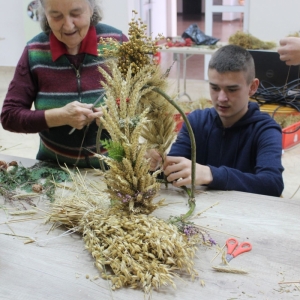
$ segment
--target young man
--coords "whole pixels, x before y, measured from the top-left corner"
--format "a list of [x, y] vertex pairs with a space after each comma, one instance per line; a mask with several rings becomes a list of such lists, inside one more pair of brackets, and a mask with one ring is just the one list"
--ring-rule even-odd
[[[249, 97], [255, 93], [260, 82], [255, 76], [254, 60], [248, 51], [238, 46], [232, 45], [227, 45], [216, 51], [210, 60], [208, 73], [210, 92], [213, 108], [193, 111], [188, 117], [196, 139], [196, 172], [195, 181], [196, 185], [207, 185], [210, 189], [233, 190], [275, 196], [280, 196], [283, 190], [283, 180], [282, 176], [283, 168], [281, 163], [282, 147], [281, 127], [268, 115], [260, 112], [258, 105], [249, 101]], [[168, 181], [178, 187], [191, 184], [191, 143], [185, 123], [177, 138], [164, 162], [163, 168]], [[153, 151], [150, 153], [152, 166], [156, 165], [161, 159], [158, 154]]]

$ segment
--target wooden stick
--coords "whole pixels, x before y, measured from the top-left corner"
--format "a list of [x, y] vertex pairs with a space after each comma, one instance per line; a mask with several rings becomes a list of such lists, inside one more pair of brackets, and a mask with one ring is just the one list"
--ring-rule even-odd
[[15, 234], [14, 230], [13, 230], [9, 224], [6, 224], [8, 228], [12, 231], [13, 234]]
[[212, 205], [204, 210], [198, 213], [197, 212], [197, 216], [198, 216], [205, 212], [211, 208], [212, 208], [220, 203], [218, 202], [216, 202], [216, 203]]
[[10, 215], [15, 216], [28, 215], [32, 214], [36, 214], [37, 212], [37, 210], [23, 210], [19, 211], [13, 211], [9, 212]]
[[226, 232], [211, 228], [210, 228], [200, 225], [195, 224], [198, 226], [205, 229], [210, 231], [214, 231], [228, 235], [233, 237], [240, 238], [239, 236], [233, 235]]
[[2, 223], [0, 223], [0, 225], [8, 224], [13, 223], [22, 222], [36, 220], [40, 219], [44, 219], [46, 217], [44, 216], [42, 217], [33, 218], [17, 219], [12, 220]]
[[31, 239], [31, 240], [33, 239], [27, 236], [23, 236], [9, 233], [4, 233], [0, 232], [0, 234], [5, 235], [17, 237]]
[[293, 281], [289, 282], [280, 282], [277, 284], [296, 284], [300, 283], [300, 281]]
[[38, 197], [42, 195], [35, 193], [24, 193], [22, 194], [17, 194], [11, 197], [14, 199], [24, 198], [33, 197]]
[[216, 255], [210, 262], [211, 264], [219, 254], [222, 253], [223, 249], [225, 248], [226, 244], [224, 244], [224, 245], [219, 251]]

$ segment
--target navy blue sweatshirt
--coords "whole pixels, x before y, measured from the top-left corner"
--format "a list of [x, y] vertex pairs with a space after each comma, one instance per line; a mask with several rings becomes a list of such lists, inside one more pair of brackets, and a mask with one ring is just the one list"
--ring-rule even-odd
[[[210, 108], [203, 110], [196, 110], [189, 114], [188, 119], [194, 132], [196, 143], [196, 163], [209, 166], [214, 180], [207, 186], [212, 189], [229, 190], [233, 190], [275, 196], [280, 196], [284, 188], [282, 175], [283, 169], [281, 162], [282, 148], [282, 135], [280, 126], [267, 114], [260, 112], [258, 104], [250, 102], [246, 114], [230, 128], [224, 128], [218, 114], [214, 108]], [[191, 145], [189, 136], [185, 123], [178, 135], [176, 142], [172, 146], [169, 155], [185, 157], [191, 160]]]

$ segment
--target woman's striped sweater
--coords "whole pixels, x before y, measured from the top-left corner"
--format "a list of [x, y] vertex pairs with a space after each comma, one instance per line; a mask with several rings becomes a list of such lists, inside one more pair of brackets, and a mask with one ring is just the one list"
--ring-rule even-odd
[[[41, 33], [27, 43], [29, 73], [34, 86], [29, 88], [28, 92], [34, 95], [34, 105], [36, 111], [43, 111], [48, 109], [61, 107], [76, 100], [85, 103], [93, 103], [99, 96], [103, 90], [99, 82], [103, 79], [96, 66], [104, 62], [103, 58], [96, 55], [98, 49], [93, 49], [87, 53], [85, 52], [72, 56], [62, 52], [62, 55], [57, 55], [51, 47], [51, 39], [56, 37]], [[79, 167], [99, 167], [98, 159], [93, 158], [92, 152], [95, 152], [96, 136], [98, 128], [95, 122], [91, 123], [88, 129], [76, 130], [73, 134], [69, 135], [71, 128], [70, 126], [63, 126], [43, 129], [35, 128], [34, 121], [32, 125], [30, 119], [21, 118], [21, 123], [23, 119], [23, 127], [27, 126], [30, 132], [39, 132], [40, 138], [40, 147], [37, 155], [37, 159], [42, 160], [52, 160], [57, 161], [62, 164], [76, 165]], [[100, 23], [95, 27], [91, 27], [88, 34], [84, 40], [87, 49], [95, 47], [101, 49], [98, 43], [100, 37], [112, 37], [120, 42], [128, 40], [120, 31], [110, 26]], [[16, 112], [17, 108], [9, 103], [11, 96], [9, 91], [3, 107], [1, 118], [2, 123], [11, 131], [15, 131], [16, 126], [10, 125], [11, 119], [8, 114]], [[104, 130], [101, 139], [108, 138], [108, 133]], [[95, 43], [91, 42], [95, 37]], [[76, 66], [78, 59], [80, 63]], [[57, 39], [55, 43], [60, 43]], [[31, 89], [36, 92], [31, 93]]]

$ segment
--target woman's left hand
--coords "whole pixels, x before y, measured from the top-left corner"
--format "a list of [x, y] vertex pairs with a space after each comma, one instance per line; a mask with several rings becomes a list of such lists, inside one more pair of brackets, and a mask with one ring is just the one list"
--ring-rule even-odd
[[103, 115], [103, 111], [101, 107], [97, 107], [99, 108], [93, 108], [93, 109], [89, 115], [87, 116], [91, 123], [94, 119], [95, 120], [97, 125], [99, 126], [101, 121], [100, 120], [100, 119]]

